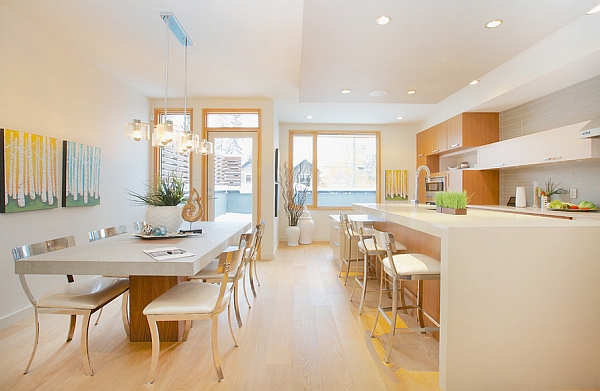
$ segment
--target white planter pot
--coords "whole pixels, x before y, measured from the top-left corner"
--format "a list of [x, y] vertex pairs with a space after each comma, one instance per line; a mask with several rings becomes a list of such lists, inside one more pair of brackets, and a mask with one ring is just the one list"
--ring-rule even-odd
[[147, 209], [145, 220], [147, 224], [149, 224], [154, 228], [165, 226], [168, 230], [168, 234], [176, 234], [179, 230], [183, 222], [181, 208], [178, 206], [151, 206], [149, 205]]
[[300, 229], [299, 244], [312, 244], [312, 238], [315, 224], [313, 219], [310, 214], [306, 209], [301, 216], [298, 221], [298, 226]]
[[299, 241], [300, 232], [300, 228], [297, 226], [288, 226], [286, 229], [286, 233], [288, 241], [288, 246], [298, 246], [299, 244], [298, 239]]

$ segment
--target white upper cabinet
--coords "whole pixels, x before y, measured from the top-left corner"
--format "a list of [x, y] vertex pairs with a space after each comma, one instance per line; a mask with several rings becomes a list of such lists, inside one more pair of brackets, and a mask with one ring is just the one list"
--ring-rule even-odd
[[600, 158], [600, 139], [578, 139], [578, 131], [584, 127], [589, 121], [579, 123], [519, 137], [479, 147], [477, 153], [477, 169], [490, 169], [568, 161], [586, 159]]
[[521, 165], [522, 143], [521, 138], [513, 138], [482, 146], [477, 149], [477, 169], [490, 169], [512, 167]]

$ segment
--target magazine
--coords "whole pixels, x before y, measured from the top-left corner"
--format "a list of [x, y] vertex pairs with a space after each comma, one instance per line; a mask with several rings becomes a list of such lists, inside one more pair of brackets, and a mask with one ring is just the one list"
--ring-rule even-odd
[[147, 254], [157, 261], [162, 261], [175, 259], [189, 257], [196, 255], [183, 249], [175, 247], [164, 247], [162, 248], [155, 248], [147, 250], [142, 250]]

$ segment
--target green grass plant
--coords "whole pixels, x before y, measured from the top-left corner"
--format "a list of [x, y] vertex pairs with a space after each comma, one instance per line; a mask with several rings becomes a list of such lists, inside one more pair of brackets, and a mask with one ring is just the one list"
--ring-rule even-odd
[[132, 197], [132, 201], [137, 204], [159, 206], [177, 206], [185, 201], [184, 183], [181, 177], [171, 174], [161, 177], [157, 177], [153, 184], [147, 185], [147, 191], [145, 195], [134, 192], [130, 190], [126, 190], [128, 194]]
[[440, 192], [436, 194], [435, 199], [436, 206], [444, 208], [461, 209], [465, 209], [467, 205], [469, 197], [467, 195], [466, 191], [461, 192]]

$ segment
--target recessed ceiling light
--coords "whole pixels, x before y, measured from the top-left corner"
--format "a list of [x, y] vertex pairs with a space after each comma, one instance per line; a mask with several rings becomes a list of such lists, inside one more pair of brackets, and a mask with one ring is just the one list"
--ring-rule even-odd
[[378, 97], [383, 96], [387, 94], [387, 91], [383, 90], [371, 90], [368, 95], [374, 97]]
[[599, 12], [600, 12], [600, 4], [596, 6], [586, 13], [586, 15], [590, 15], [595, 14]]
[[468, 84], [473, 85], [475, 85], [479, 83], [480, 81], [481, 80], [477, 80], [477, 79], [472, 81]]
[[415, 94], [416, 92], [416, 90], [409, 90], [408, 89], [407, 94], [412, 95], [410, 94]]
[[309, 119], [313, 119], [313, 116], [311, 115], [307, 115], [306, 118]]
[[346, 94], [352, 93], [351, 92], [351, 90], [346, 88], [347, 89], [343, 89], [342, 88], [341, 93]]
[[402, 116], [400, 116], [395, 119], [399, 120], [403, 120], [405, 118]]
[[493, 20], [489, 22], [484, 26], [489, 29], [495, 28], [501, 25], [504, 22], [501, 20]]
[[376, 19], [376, 23], [380, 25], [384, 25], [388, 24], [391, 20], [391, 18], [385, 15], [382, 15], [377, 18]]

